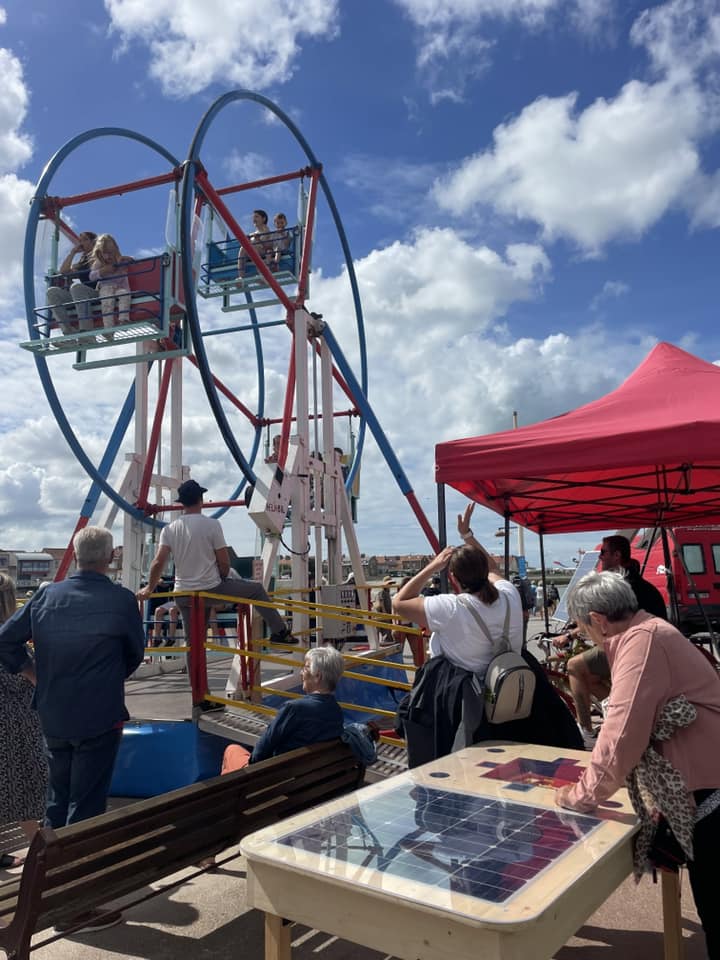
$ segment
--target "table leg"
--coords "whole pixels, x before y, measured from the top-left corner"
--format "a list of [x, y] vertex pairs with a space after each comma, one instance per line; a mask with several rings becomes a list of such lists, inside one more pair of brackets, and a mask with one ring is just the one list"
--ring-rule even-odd
[[683, 960], [682, 932], [681, 894], [680, 876], [679, 872], [660, 871], [662, 895], [664, 940], [664, 960]]
[[265, 960], [290, 960], [291, 954], [291, 940], [290, 935], [291, 921], [285, 919], [269, 913], [265, 913]]

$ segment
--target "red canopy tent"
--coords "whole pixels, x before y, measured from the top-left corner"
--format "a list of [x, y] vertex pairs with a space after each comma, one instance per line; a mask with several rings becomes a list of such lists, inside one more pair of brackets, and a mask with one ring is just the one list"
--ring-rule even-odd
[[606, 396], [566, 414], [516, 430], [436, 445], [436, 479], [521, 525], [544, 534], [600, 529], [720, 523], [720, 368], [667, 343], [659, 343], [622, 385]]

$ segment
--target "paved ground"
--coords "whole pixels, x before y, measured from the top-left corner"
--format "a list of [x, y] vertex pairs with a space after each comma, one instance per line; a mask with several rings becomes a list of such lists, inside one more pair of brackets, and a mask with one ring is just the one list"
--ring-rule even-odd
[[[122, 924], [106, 931], [63, 938], [50, 943], [48, 933], [35, 937], [35, 960], [186, 960], [190, 956], [195, 960], [263, 960], [263, 916], [247, 907], [243, 858], [232, 849], [221, 859], [219, 869], [205, 874], [190, 869], [155, 887], [156, 895], [137, 903], [153, 891], [149, 888], [133, 897]], [[648, 877], [638, 886], [628, 879], [556, 956], [557, 960], [603, 960], [612, 954], [613, 960], [652, 960], [663, 956], [660, 890]], [[127, 703], [133, 717], [176, 719], [190, 716], [189, 687], [185, 676], [175, 673], [128, 684]], [[298, 925], [293, 930], [295, 960], [371, 960], [382, 955]], [[686, 960], [701, 960], [705, 955], [703, 938], [685, 878], [683, 897], [683, 922]], [[228, 662], [211, 669], [211, 688], [222, 691]], [[540, 620], [531, 622], [529, 637], [543, 628]], [[0, 871], [0, 881], [11, 875]], [[172, 880], [184, 880], [182, 884], [173, 885]]]
[[[42, 947], [48, 935], [40, 935], [34, 939], [36, 960], [178, 960], [212, 958], [216, 960], [262, 960], [264, 951], [262, 915], [246, 906], [244, 862], [241, 857], [228, 856], [214, 873], [200, 874], [185, 870], [188, 881], [126, 910], [124, 923], [110, 930], [64, 938]], [[638, 888], [629, 879], [556, 955], [557, 960], [610, 960], [661, 960], [663, 953], [660, 889], [646, 878]], [[294, 959], [304, 960], [372, 960], [382, 955], [300, 925], [293, 927]], [[685, 960], [700, 960], [706, 956], [703, 939], [686, 882], [683, 897]]]

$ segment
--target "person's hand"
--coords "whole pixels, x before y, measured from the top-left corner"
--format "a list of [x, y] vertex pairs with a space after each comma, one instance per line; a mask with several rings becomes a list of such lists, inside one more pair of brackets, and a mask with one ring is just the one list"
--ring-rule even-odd
[[425, 568], [427, 572], [434, 572], [442, 570], [446, 567], [450, 560], [455, 549], [454, 547], [446, 547], [432, 560], [428, 564]]
[[554, 799], [557, 806], [569, 809], [574, 809], [569, 798], [570, 791], [572, 790], [573, 785], [565, 785], [555, 791]]
[[466, 534], [470, 532], [470, 524], [475, 505], [475, 502], [470, 502], [466, 507], [463, 514], [458, 514], [457, 521], [457, 529], [460, 536], [464, 538]]
[[565, 633], [553, 638], [552, 642], [553, 646], [559, 649], [565, 649], [571, 645], [573, 639], [569, 633]]
[[150, 590], [147, 586], [140, 589], [136, 592], [136, 599], [141, 602], [146, 602], [151, 596], [154, 590]]

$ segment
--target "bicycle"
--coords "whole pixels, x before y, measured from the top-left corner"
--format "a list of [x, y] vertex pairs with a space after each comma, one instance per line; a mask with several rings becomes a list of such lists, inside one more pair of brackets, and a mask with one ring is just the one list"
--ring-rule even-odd
[[[591, 648], [592, 644], [586, 640], [576, 635], [572, 636], [570, 644], [561, 648], [555, 646], [554, 641], [561, 637], [565, 637], [576, 626], [574, 622], [567, 622], [562, 629], [555, 631], [543, 631], [533, 636], [529, 642], [537, 644], [543, 652], [544, 658], [538, 661], [558, 694], [565, 703], [573, 716], [577, 721], [577, 711], [574, 698], [571, 690], [567, 667], [569, 660]], [[593, 699], [591, 708], [602, 717], [602, 709], [599, 703]]]

